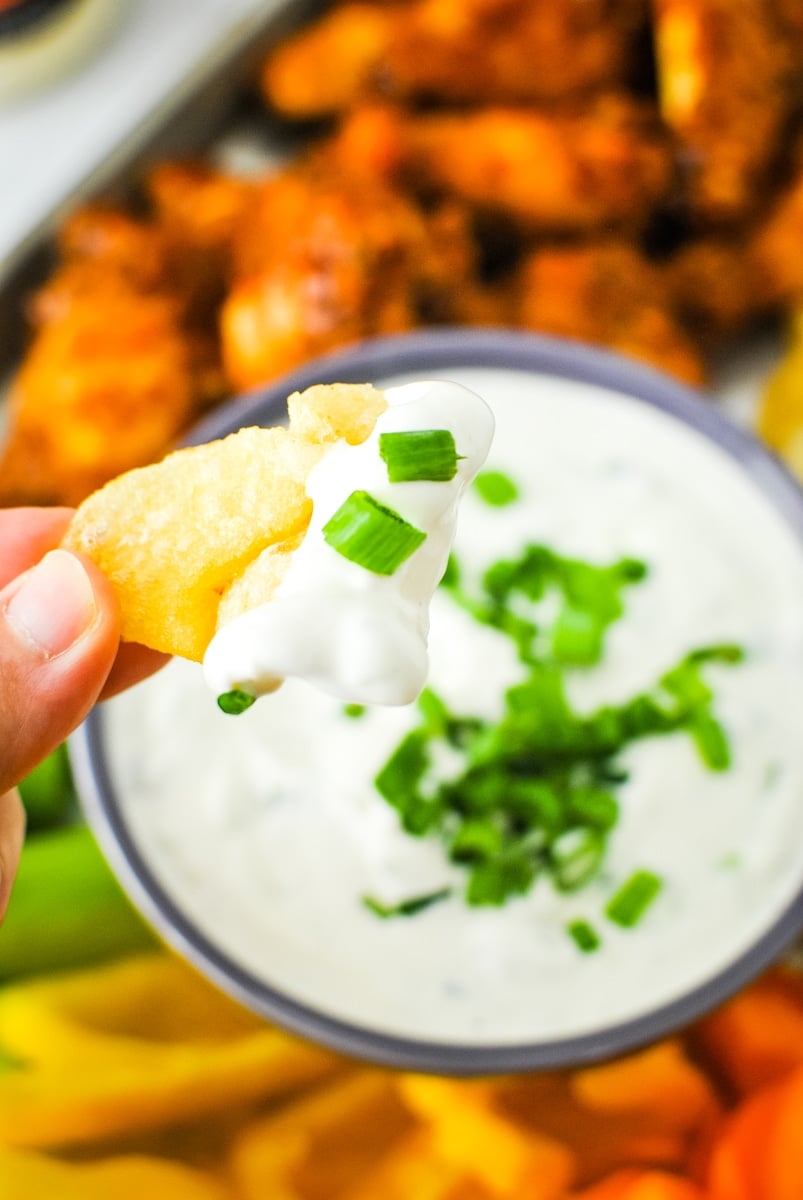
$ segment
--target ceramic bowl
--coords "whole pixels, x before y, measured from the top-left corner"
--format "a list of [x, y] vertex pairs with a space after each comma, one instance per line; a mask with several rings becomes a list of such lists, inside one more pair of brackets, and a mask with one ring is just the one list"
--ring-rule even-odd
[[[371, 932], [371, 951], [363, 961], [364, 981], [350, 961], [346, 935], [326, 926], [326, 903], [312, 923], [269, 924], [250, 938], [261, 946], [258, 963], [243, 941], [246, 927], [262, 916], [225, 891], [213, 827], [204, 833], [209, 849], [183, 871], [211, 894], [199, 908], [171, 865], [170, 854], [202, 837], [204, 821], [219, 820], [199, 806], [197, 820], [158, 848], [127, 800], [127, 772], [135, 774], [153, 757], [154, 741], [171, 742], [170, 714], [138, 730], [135, 718], [114, 717], [123, 698], [98, 707], [71, 741], [72, 760], [87, 816], [126, 890], [163, 938], [217, 984], [248, 1007], [292, 1031], [358, 1058], [416, 1070], [456, 1074], [477, 1074], [574, 1065], [619, 1054], [677, 1030], [727, 998], [785, 952], [803, 924], [803, 792], [799, 797], [800, 818], [779, 819], [768, 834], [766, 896], [759, 886], [741, 915], [730, 902], [727, 882], [710, 897], [698, 897], [701, 937], [717, 904], [728, 938], [708, 937], [692, 971], [682, 970], [683, 938], [670, 939], [661, 951], [672, 985], [650, 990], [650, 956], [632, 966], [636, 995], [618, 1009], [603, 1003], [589, 955], [566, 978], [567, 994], [579, 1015], [545, 1030], [530, 1029], [523, 1011], [540, 1004], [538, 979], [505, 1012], [510, 998], [495, 939], [497, 914], [480, 913], [471, 945], [485, 962], [487, 1022], [471, 1033], [458, 1024], [449, 1032], [436, 1020], [428, 1030], [425, 1000], [433, 958], [422, 953], [408, 1008], [418, 1013], [408, 1024], [404, 1005], [372, 1013], [347, 995], [376, 990], [392, 972], [395, 953], [413, 953], [388, 922], [385, 943]], [[438, 330], [370, 341], [307, 365], [263, 389], [224, 404], [192, 432], [191, 442], [211, 440], [249, 424], [271, 425], [282, 419], [286, 395], [317, 382], [370, 381], [380, 384], [414, 378], [444, 377], [497, 389], [517, 386], [523, 407], [545, 387], [597, 396], [600, 404], [635, 406], [645, 418], [645, 448], [652, 418], [658, 431], [681, 427], [709, 449], [774, 521], [791, 569], [803, 571], [803, 500], [795, 483], [767, 450], [723, 416], [712, 398], [694, 392], [651, 369], [597, 349], [565, 341], [506, 331]], [[121, 721], [133, 729], [134, 746], [122, 764], [117, 738]], [[162, 683], [158, 675], [145, 684], [157, 710]], [[790, 726], [788, 696], [778, 699], [778, 719]], [[580, 419], [572, 433], [577, 445], [592, 436]], [[742, 549], [752, 534], [748, 524], [732, 532]], [[732, 844], [724, 821], [721, 837], [723, 862]], [[256, 704], [267, 723], [272, 696]], [[230, 819], [236, 822], [237, 798], [232, 797]], [[775, 868], [780, 843], [787, 858]], [[542, 979], [553, 978], [553, 969], [546, 963]], [[798, 758], [799, 745], [789, 745], [789, 755]], [[756, 563], [767, 548], [755, 545]], [[652, 629], [649, 640], [660, 639], [661, 629]], [[341, 977], [356, 972], [348, 987]]]

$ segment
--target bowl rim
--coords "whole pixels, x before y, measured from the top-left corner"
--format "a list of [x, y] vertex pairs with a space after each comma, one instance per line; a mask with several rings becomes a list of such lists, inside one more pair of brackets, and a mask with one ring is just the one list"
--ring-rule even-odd
[[[69, 741], [69, 752], [85, 816], [122, 886], [162, 939], [235, 1000], [289, 1031], [349, 1057], [393, 1068], [460, 1076], [565, 1068], [608, 1059], [667, 1036], [719, 1005], [777, 960], [803, 929], [803, 886], [763, 934], [733, 962], [688, 992], [640, 1016], [579, 1035], [518, 1044], [464, 1044], [400, 1036], [329, 1015], [325, 1010], [297, 1000], [258, 978], [226, 954], [168, 894], [151, 871], [125, 821], [111, 781], [104, 744], [102, 707], [96, 707]], [[316, 383], [380, 381], [404, 373], [476, 367], [530, 372], [595, 385], [655, 407], [691, 426], [739, 462], [803, 544], [803, 491], [773, 452], [721, 413], [713, 396], [692, 388], [659, 371], [609, 351], [570, 340], [505, 329], [442, 328], [369, 339], [317, 359], [218, 408], [192, 428], [184, 444], [197, 444], [223, 436], [247, 424], [272, 424], [286, 415], [286, 396]]]

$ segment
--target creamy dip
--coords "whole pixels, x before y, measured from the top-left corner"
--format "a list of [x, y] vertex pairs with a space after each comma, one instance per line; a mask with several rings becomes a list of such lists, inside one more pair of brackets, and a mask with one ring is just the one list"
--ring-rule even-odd
[[[486, 459], [493, 435], [494, 419], [483, 399], [465, 387], [446, 381], [423, 381], [385, 390], [388, 407], [379, 417], [370, 436], [359, 445], [335, 442], [311, 473], [305, 490], [314, 504], [310, 525], [271, 601], [253, 609], [220, 628], [203, 658], [206, 678], [216, 695], [235, 689], [257, 696], [274, 691], [284, 677], [299, 677], [346, 701], [384, 705], [409, 704], [420, 693], [428, 674], [427, 644], [430, 601], [444, 570], [455, 534], [459, 499]], [[376, 574], [341, 555], [324, 537], [324, 526], [356, 489], [366, 492], [425, 535], [423, 543], [391, 574]], [[379, 451], [382, 434], [435, 430], [452, 434], [458, 457], [453, 479], [390, 482], [387, 466]]]
[[[112, 779], [130, 836], [166, 893], [219, 951], [289, 997], [342, 1020], [395, 1035], [481, 1045], [547, 1041], [590, 1032], [646, 1013], [712, 978], [766, 931], [795, 896], [803, 879], [803, 561], [795, 535], [736, 462], [694, 430], [655, 409], [583, 383], [478, 367], [448, 373], [486, 398], [497, 420], [490, 465], [519, 483], [519, 501], [504, 508], [489, 507], [470, 489], [462, 503], [455, 550], [465, 571], [480, 570], [530, 541], [594, 562], [634, 555], [649, 564], [649, 577], [628, 592], [625, 617], [609, 628], [603, 665], [568, 677], [571, 700], [583, 712], [643, 690], [694, 646], [736, 641], [747, 653], [738, 668], [710, 667], [717, 716], [728, 733], [734, 762], [727, 772], [706, 771], [687, 736], [674, 734], [633, 744], [622, 757], [630, 776], [619, 791], [620, 813], [601, 874], [578, 894], [559, 895], [546, 877], [502, 908], [469, 908], [462, 899], [463, 871], [447, 862], [440, 843], [402, 833], [395, 813], [374, 790], [373, 777], [418, 718], [417, 706], [369, 709], [355, 720], [341, 702], [295, 679], [236, 719], [218, 712], [199, 668], [182, 661], [104, 707], [103, 725]], [[431, 608], [430, 684], [456, 712], [497, 717], [503, 690], [521, 676], [511, 640], [474, 621], [439, 588]], [[600, 916], [613, 889], [639, 867], [660, 874], [665, 887], [636, 928], [623, 930]], [[360, 900], [367, 893], [389, 902], [453, 884], [454, 895], [413, 917], [380, 920]], [[599, 950], [583, 955], [565, 933], [568, 920], [588, 919], [603, 936]]]

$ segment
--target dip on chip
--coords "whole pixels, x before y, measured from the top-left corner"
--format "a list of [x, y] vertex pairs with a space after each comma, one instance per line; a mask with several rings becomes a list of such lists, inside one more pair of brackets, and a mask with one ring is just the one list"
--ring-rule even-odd
[[369, 384], [320, 384], [288, 398], [288, 427], [247, 427], [216, 442], [178, 450], [159, 463], [128, 472], [104, 486], [80, 505], [63, 544], [92, 558], [110, 579], [120, 604], [122, 637], [165, 652], [204, 663], [209, 683], [221, 697], [237, 692], [237, 712], [262, 693], [274, 690], [286, 675], [301, 675], [325, 690], [357, 702], [399, 704], [414, 700], [427, 678], [428, 603], [445, 569], [454, 534], [459, 498], [487, 456], [493, 431], [493, 414], [476, 394], [452, 382], [411, 384], [382, 391]]

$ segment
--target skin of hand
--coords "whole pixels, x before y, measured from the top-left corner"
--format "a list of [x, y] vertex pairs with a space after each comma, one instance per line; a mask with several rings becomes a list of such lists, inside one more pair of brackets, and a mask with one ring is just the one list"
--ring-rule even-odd
[[4, 917], [21, 852], [25, 825], [24, 814], [15, 785], [78, 726], [97, 700], [108, 696], [151, 674], [165, 658], [136, 645], [120, 645], [117, 605], [108, 582], [91, 562], [58, 546], [73, 514], [70, 508], [19, 508], [0, 510], [0, 922]]

